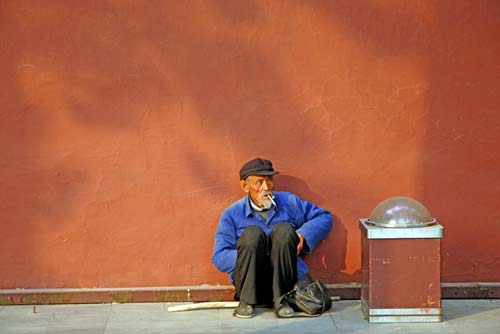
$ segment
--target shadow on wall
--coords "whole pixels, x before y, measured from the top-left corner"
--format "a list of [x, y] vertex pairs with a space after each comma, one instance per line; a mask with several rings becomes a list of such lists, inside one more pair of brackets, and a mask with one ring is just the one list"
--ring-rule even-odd
[[277, 189], [281, 191], [287, 191], [299, 195], [303, 199], [313, 203], [320, 207], [324, 205], [325, 201], [324, 197], [312, 191], [309, 187], [306, 182], [305, 182], [299, 178], [293, 176], [279, 173], [275, 178], [277, 185]]
[[[317, 246], [311, 256], [305, 256], [305, 260], [310, 270], [315, 276], [315, 278], [328, 282], [336, 282], [355, 281], [361, 279], [356, 271], [351, 275], [345, 273], [346, 265], [347, 240], [348, 232], [344, 225], [341, 218], [332, 212], [334, 225], [327, 238]], [[324, 207], [325, 203], [325, 198], [311, 190], [306, 182], [296, 177], [284, 174], [280, 174], [276, 176], [277, 189], [281, 191], [287, 191], [298, 195], [303, 199], [313, 203], [320, 207]]]
[[355, 282], [361, 280], [360, 270], [357, 270], [351, 273], [346, 272], [347, 267], [346, 264], [347, 251], [348, 235], [349, 233], [340, 217], [334, 214], [333, 217], [334, 221], [334, 225], [328, 237], [319, 245], [313, 254], [315, 256], [309, 256], [305, 258], [311, 272], [315, 274], [315, 278], [322, 280], [324, 282], [331, 282], [335, 283], [340, 282]]

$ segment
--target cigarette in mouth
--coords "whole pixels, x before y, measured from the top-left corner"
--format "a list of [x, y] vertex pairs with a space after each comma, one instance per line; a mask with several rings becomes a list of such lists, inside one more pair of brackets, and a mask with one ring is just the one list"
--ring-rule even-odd
[[266, 195], [273, 205], [276, 206], [276, 204], [274, 200], [273, 201], [274, 197], [273, 194], [269, 193], [271, 194], [268, 194]]

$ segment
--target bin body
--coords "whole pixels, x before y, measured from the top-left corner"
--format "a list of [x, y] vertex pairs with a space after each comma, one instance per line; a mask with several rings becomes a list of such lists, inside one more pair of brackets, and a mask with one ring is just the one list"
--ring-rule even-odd
[[361, 299], [363, 312], [370, 322], [441, 322], [441, 241], [443, 230], [442, 226], [438, 224], [432, 226], [415, 228], [391, 228], [375, 227], [367, 224], [367, 219], [360, 219], [360, 225], [362, 240], [362, 280]]

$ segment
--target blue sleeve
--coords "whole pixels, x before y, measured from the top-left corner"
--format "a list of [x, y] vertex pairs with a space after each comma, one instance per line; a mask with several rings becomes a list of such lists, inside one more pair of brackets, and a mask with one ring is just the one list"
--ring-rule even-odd
[[299, 224], [299, 228], [296, 229], [296, 232], [300, 233], [304, 238], [308, 246], [307, 253], [311, 252], [318, 244], [322, 240], [326, 238], [333, 225], [333, 219], [331, 213], [324, 209], [318, 207], [312, 203], [305, 201], [294, 195], [295, 199], [296, 218]]
[[237, 237], [236, 228], [233, 221], [226, 212], [223, 212], [221, 216], [215, 236], [214, 250], [212, 257], [212, 262], [218, 270], [226, 273], [231, 274], [235, 268], [237, 255]]

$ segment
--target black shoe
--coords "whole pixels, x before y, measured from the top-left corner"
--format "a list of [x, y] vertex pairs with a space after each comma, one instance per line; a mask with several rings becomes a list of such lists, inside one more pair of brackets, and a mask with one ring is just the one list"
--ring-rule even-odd
[[286, 302], [288, 301], [283, 300], [279, 305], [275, 305], [274, 308], [275, 313], [277, 317], [282, 318], [288, 318], [293, 317], [295, 316], [295, 312], [291, 306]]
[[251, 318], [255, 315], [255, 311], [253, 305], [246, 304], [244, 301], [240, 301], [240, 303], [236, 310], [234, 311], [233, 315], [240, 318]]

